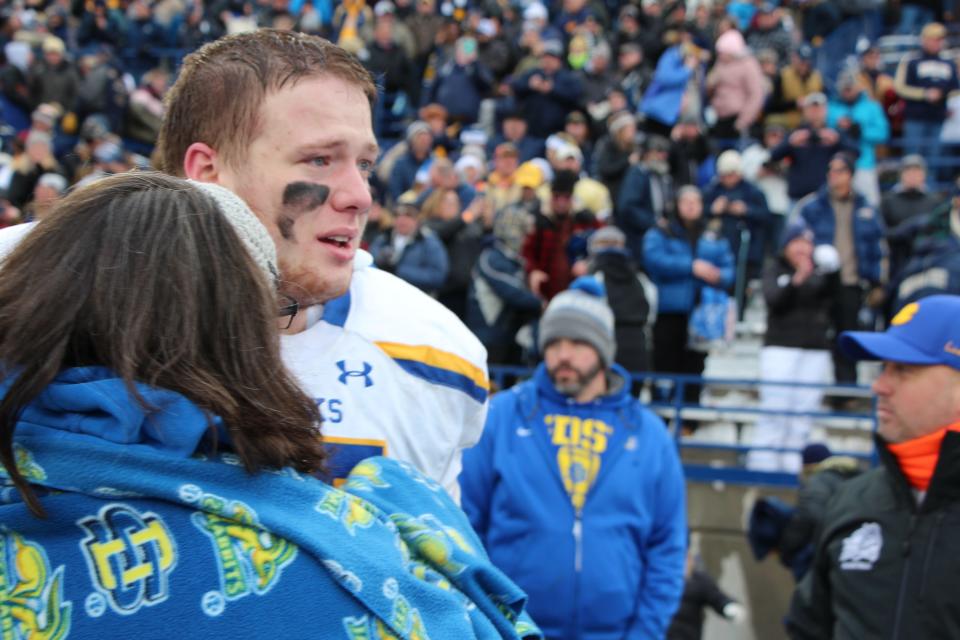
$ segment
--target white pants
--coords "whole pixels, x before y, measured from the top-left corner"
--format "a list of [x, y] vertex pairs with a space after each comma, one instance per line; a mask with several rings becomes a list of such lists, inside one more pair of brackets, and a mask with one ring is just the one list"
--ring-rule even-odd
[[880, 199], [881, 201], [878, 173], [877, 168], [867, 169], [860, 168], [855, 171], [853, 178], [853, 187], [856, 192], [864, 196], [864, 197], [870, 205], [876, 207], [880, 205]]
[[[747, 456], [747, 468], [753, 470], [799, 473], [801, 466], [800, 450], [806, 445], [813, 418], [802, 416], [764, 414], [758, 420], [754, 429], [751, 446], [795, 450], [790, 452], [764, 451], [750, 451]], [[829, 382], [832, 369], [832, 359], [829, 351], [770, 346], [762, 348], [760, 355], [760, 376], [762, 381], [769, 381], [823, 384]], [[760, 408], [767, 410], [779, 410], [813, 412], [819, 411], [824, 391], [822, 387], [763, 384], [760, 388]]]

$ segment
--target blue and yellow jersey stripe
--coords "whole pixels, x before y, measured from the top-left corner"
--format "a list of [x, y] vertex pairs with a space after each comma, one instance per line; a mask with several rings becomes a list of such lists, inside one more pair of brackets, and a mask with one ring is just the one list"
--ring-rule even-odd
[[485, 371], [459, 356], [430, 346], [405, 344], [388, 342], [376, 342], [376, 345], [392, 358], [408, 373], [431, 383], [459, 390], [481, 403], [486, 401], [489, 391], [489, 383]]
[[[327, 463], [329, 476], [333, 478], [333, 486], [340, 487], [344, 482], [346, 477], [353, 468], [363, 460], [375, 456], [388, 456], [387, 442], [383, 439], [363, 438], [357, 438], [323, 435], [322, 439], [331, 456]], [[324, 481], [328, 480], [328, 478], [320, 476]]]

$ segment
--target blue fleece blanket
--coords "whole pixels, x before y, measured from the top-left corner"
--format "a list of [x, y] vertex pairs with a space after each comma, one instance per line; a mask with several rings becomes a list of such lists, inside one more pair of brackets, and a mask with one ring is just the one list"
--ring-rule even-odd
[[208, 419], [182, 396], [143, 387], [138, 390], [160, 413], [145, 412], [104, 369], [70, 369], [23, 414], [14, 447], [20, 471], [41, 490], [48, 520], [33, 518], [7, 480], [0, 488], [0, 629], [3, 637], [74, 638], [97, 637], [180, 638], [500, 638], [537, 637], [540, 633], [523, 613], [525, 595], [490, 563], [465, 517], [439, 486], [402, 462], [373, 457], [356, 466], [340, 490], [290, 470], [248, 475], [235, 455], [197, 456], [181, 440], [192, 441], [207, 431]]

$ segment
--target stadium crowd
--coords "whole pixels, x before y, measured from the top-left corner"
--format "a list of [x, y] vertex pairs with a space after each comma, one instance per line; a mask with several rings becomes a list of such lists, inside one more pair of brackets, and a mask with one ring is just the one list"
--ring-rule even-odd
[[[135, 167], [147, 167], [164, 111], [163, 98], [185, 53], [224, 34], [271, 26], [325, 35], [355, 55], [378, 79], [380, 94], [373, 117], [383, 153], [372, 181], [377, 200], [363, 241], [377, 264], [441, 300], [482, 339], [494, 364], [528, 364], [536, 343], [536, 321], [549, 301], [576, 277], [593, 272], [603, 280], [616, 317], [619, 363], [629, 370], [702, 374], [705, 350], [728, 333], [729, 320], [755, 295], [765, 295], [771, 316], [767, 346], [804, 350], [831, 348], [822, 336], [864, 326], [878, 328], [894, 309], [927, 293], [960, 288], [960, 227], [951, 179], [956, 162], [942, 140], [950, 138], [960, 82], [948, 46], [954, 2], [775, 2], [567, 0], [553, 3], [396, 0], [333, 2], [329, 0], [4, 2], [0, 27], [3, 141], [0, 171], [5, 226], [38, 218], [71, 186]], [[797, 289], [815, 273], [818, 305], [775, 289], [785, 276]], [[904, 34], [906, 53], [890, 64], [877, 42], [884, 34]], [[784, 251], [787, 220], [804, 223], [788, 237], [812, 242], [812, 251]], [[834, 352], [834, 380], [855, 382], [855, 366]], [[791, 366], [777, 356], [774, 369]], [[759, 286], [766, 272], [774, 284]]]
[[[223, 35], [272, 27], [320, 34], [341, 45], [377, 77], [379, 97], [371, 117], [383, 153], [370, 180], [375, 197], [363, 241], [376, 266], [429, 294], [464, 321], [486, 348], [490, 364], [528, 364], [545, 356], [534, 378], [493, 399], [483, 438], [464, 458], [463, 508], [495, 563], [532, 596], [530, 610], [550, 637], [577, 637], [578, 625], [638, 637], [699, 637], [704, 603], [731, 620], [743, 619], [743, 608], [696, 571], [686, 530], [683, 475], [675, 447], [660, 422], [631, 392], [629, 371], [702, 374], [707, 351], [724, 340], [751, 296], [763, 296], [768, 313], [759, 373], [765, 381], [856, 382], [859, 358], [888, 361], [879, 389], [887, 399], [899, 388], [939, 391], [937, 371], [904, 376], [915, 365], [959, 368], [953, 346], [934, 363], [868, 346], [876, 331], [902, 306], [937, 292], [960, 292], [960, 186], [954, 186], [950, 142], [960, 91], [957, 66], [948, 45], [956, 7], [950, 2], [902, 2], [892, 7], [872, 0], [785, 2], [655, 1], [472, 2], [327, 0], [38, 2], [2, 5], [0, 220], [3, 227], [43, 219], [72, 187], [158, 163], [152, 157], [160, 126], [174, 127], [163, 100], [186, 53]], [[798, 472], [810, 424], [766, 417], [746, 464], [756, 470]], [[957, 300], [940, 301], [946, 311], [934, 315], [913, 305], [885, 336], [899, 347], [924, 334], [939, 350]], [[894, 448], [885, 464], [915, 471], [909, 485], [940, 500], [942, 482], [933, 482], [932, 453]], [[816, 582], [809, 598], [801, 590], [791, 621], [792, 637], [823, 637], [825, 598]], [[764, 409], [816, 410], [823, 394], [800, 387], [760, 392]], [[881, 552], [867, 526], [850, 534], [871, 567]], [[594, 590], [581, 612], [578, 590], [583, 557]], [[339, 383], [351, 377], [368, 387], [372, 366], [350, 371], [341, 359]], [[552, 562], [558, 542], [542, 544], [545, 534], [562, 541], [575, 569]], [[889, 64], [880, 42], [891, 33], [906, 50]], [[592, 492], [603, 468], [622, 480], [604, 485], [603, 502]], [[932, 400], [916, 433], [943, 421]], [[90, 194], [137, 180], [129, 174], [100, 183]], [[28, 251], [20, 251], [18, 279], [29, 277]], [[701, 388], [689, 383], [682, 400], [696, 404]], [[517, 508], [535, 493], [543, 510]], [[331, 188], [315, 184], [315, 197], [323, 206]], [[628, 557], [620, 584], [608, 574]], [[953, 452], [958, 438], [933, 431]], [[563, 527], [554, 526], [568, 501], [572, 508]], [[900, 416], [886, 410], [887, 436]], [[826, 580], [823, 561], [810, 580]], [[683, 592], [680, 622], [672, 614]], [[843, 354], [833, 338], [848, 336]], [[905, 429], [892, 444], [910, 443]], [[536, 450], [551, 464], [538, 467]]]

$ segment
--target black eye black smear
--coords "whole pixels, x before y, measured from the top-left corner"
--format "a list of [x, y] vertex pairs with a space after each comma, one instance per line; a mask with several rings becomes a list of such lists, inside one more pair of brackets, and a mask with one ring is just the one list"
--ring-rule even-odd
[[291, 213], [303, 213], [323, 205], [329, 196], [330, 190], [326, 185], [307, 182], [291, 182], [285, 188], [283, 194], [283, 204], [285, 208], [292, 209]]
[[277, 220], [278, 229], [282, 237], [287, 240], [293, 240], [293, 227], [296, 217], [323, 205], [329, 196], [330, 190], [326, 185], [299, 181], [290, 183], [285, 187], [282, 198], [284, 212]]
[[285, 215], [281, 215], [277, 222], [277, 225], [282, 238], [286, 240], [292, 240], [293, 238], [292, 228], [294, 223], [294, 219]]

